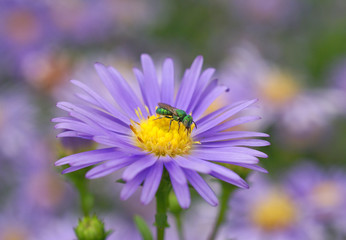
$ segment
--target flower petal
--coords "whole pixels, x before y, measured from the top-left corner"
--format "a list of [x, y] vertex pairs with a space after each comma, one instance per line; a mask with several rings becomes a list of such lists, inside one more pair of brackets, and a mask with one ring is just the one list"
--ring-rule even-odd
[[151, 114], [155, 113], [155, 108], [160, 101], [160, 91], [158, 83], [157, 75], [154, 63], [150, 56], [146, 54], [142, 54], [141, 57], [141, 61], [143, 70], [143, 74], [145, 82], [144, 92], [146, 96], [146, 98], [148, 102], [148, 109], [149, 107]]
[[128, 181], [132, 179], [140, 172], [152, 166], [157, 160], [158, 159], [154, 156], [150, 155], [146, 155], [142, 156], [139, 156], [139, 159], [135, 161], [135, 162], [128, 167], [127, 167], [123, 173], [122, 178], [126, 181]]
[[188, 169], [203, 173], [207, 174], [211, 172], [211, 169], [207, 166], [205, 165], [203, 160], [196, 158], [190, 155], [186, 155], [188, 156], [176, 156], [174, 157], [174, 161], [181, 167], [185, 169]]
[[178, 182], [170, 174], [170, 177], [174, 192], [180, 205], [183, 209], [187, 209], [189, 206], [191, 201], [188, 187], [188, 183], [182, 184]]
[[210, 79], [214, 73], [215, 71], [215, 69], [211, 68], [207, 68], [209, 69], [204, 70], [201, 75], [198, 81], [195, 91], [193, 95], [190, 103], [187, 109], [186, 110], [187, 113], [193, 112], [196, 106], [196, 104], [200, 102], [200, 98]]
[[255, 121], [261, 119], [260, 117], [256, 116], [246, 116], [242, 117], [236, 118], [226, 122], [220, 124], [213, 127], [206, 131], [202, 133], [198, 134], [195, 135], [196, 138], [201, 138], [201, 137], [213, 135], [215, 133], [223, 131], [239, 125]]
[[117, 148], [103, 148], [105, 149], [90, 150], [92, 151], [83, 152], [67, 156], [55, 162], [55, 165], [58, 166], [66, 164], [75, 165], [83, 165], [87, 163], [98, 163], [105, 160], [112, 159], [117, 156], [118, 150]]
[[97, 166], [87, 172], [86, 177], [90, 179], [99, 178], [107, 175], [113, 172], [123, 168], [133, 163], [136, 159], [129, 157], [123, 157], [125, 158], [115, 159], [108, 161], [107, 162]]
[[183, 171], [180, 167], [174, 160], [175, 159], [171, 159], [167, 161], [164, 161], [164, 164], [169, 173], [170, 177], [175, 179], [178, 183], [182, 184], [186, 184], [187, 182], [185, 175]]
[[96, 62], [95, 67], [95, 68], [102, 81], [112, 96], [114, 100], [125, 113], [133, 119], [136, 119], [137, 117], [134, 111], [134, 109], [130, 104], [132, 99], [126, 92], [122, 92], [119, 86], [119, 84], [110, 74], [108, 70], [103, 64], [97, 63]]
[[201, 133], [215, 126], [220, 123], [239, 112], [251, 105], [257, 101], [257, 99], [255, 99], [253, 100], [247, 101], [243, 103], [241, 103], [237, 106], [234, 107], [230, 109], [213, 119], [209, 121], [201, 126], [198, 127], [195, 134]]
[[201, 176], [194, 171], [189, 170], [185, 169], [184, 171], [188, 180], [190, 183], [201, 196], [204, 200], [206, 200], [209, 204], [213, 206], [217, 206], [218, 204], [218, 200], [215, 194], [209, 186], [203, 179]]
[[120, 198], [123, 200], [125, 200], [129, 198], [137, 189], [139, 185], [143, 182], [144, 178], [147, 176], [148, 170], [144, 170], [136, 175], [134, 178], [126, 182], [126, 183], [122, 189], [120, 194]]
[[141, 202], [144, 204], [148, 204], [153, 198], [160, 184], [163, 170], [163, 165], [162, 161], [158, 161], [148, 170], [148, 174], [145, 180], [142, 191], [141, 198]]
[[265, 140], [257, 139], [241, 139], [239, 140], [233, 140], [223, 141], [209, 142], [205, 143], [201, 142], [201, 143], [203, 146], [204, 147], [213, 147], [211, 148], [219, 147], [223, 147], [242, 146], [246, 146], [259, 147], [271, 145], [269, 144], [271, 143]]
[[203, 140], [203, 142], [210, 142], [214, 141], [227, 140], [239, 138], [258, 137], [269, 137], [269, 135], [264, 133], [247, 131], [231, 131], [229, 132], [223, 132], [215, 133], [212, 135], [206, 136], [202, 138], [196, 138], [197, 141]]
[[[95, 92], [92, 90], [87, 86], [79, 81], [75, 80], [71, 80], [71, 83], [81, 88], [95, 100], [97, 104], [97, 106], [106, 110], [111, 113], [115, 117], [127, 124], [129, 124], [130, 123], [129, 118], [119, 111], [111, 104], [106, 100], [100, 96]], [[95, 104], [94, 100], [92, 103]]]
[[174, 93], [174, 65], [172, 59], [169, 59], [169, 58], [165, 60], [163, 64], [162, 75], [161, 95], [161, 102], [171, 105], [173, 105]]
[[220, 165], [208, 162], [207, 164], [209, 165], [212, 170], [212, 171], [210, 175], [221, 180], [232, 184], [242, 188], [249, 188], [248, 184], [237, 174], [231, 170], [227, 168]]
[[189, 105], [191, 101], [191, 99], [196, 87], [202, 67], [203, 63], [203, 56], [199, 56], [195, 58], [195, 59], [191, 66], [191, 67], [185, 76], [182, 81], [176, 97], [175, 105], [176, 107], [181, 109], [186, 110]]
[[210, 105], [213, 101], [223, 93], [227, 91], [228, 87], [224, 86], [218, 85], [218, 80], [214, 79], [216, 80], [212, 81], [202, 95], [198, 104], [194, 110], [192, 111], [195, 119], [199, 119], [200, 117]]
[[219, 148], [208, 148], [206, 149], [195, 149], [191, 151], [191, 155], [198, 158], [203, 159], [210, 161], [222, 162], [226, 163], [233, 162], [238, 162], [242, 163], [255, 164], [259, 162], [258, 158], [255, 157], [251, 155], [242, 153], [235, 152], [228, 149], [224, 148], [220, 150]]

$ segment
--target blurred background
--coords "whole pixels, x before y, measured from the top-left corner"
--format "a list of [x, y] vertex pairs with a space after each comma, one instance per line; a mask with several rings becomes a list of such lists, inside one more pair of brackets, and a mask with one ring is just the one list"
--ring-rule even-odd
[[[4, 0], [0, 2], [0, 222], [0, 240], [25, 239], [74, 239], [73, 228], [89, 206], [105, 221], [106, 228], [115, 230], [109, 239], [140, 239], [131, 220], [135, 213], [143, 216], [152, 225], [154, 205], [141, 206], [137, 195], [124, 203], [119, 200], [120, 183], [115, 182], [121, 176], [116, 173], [104, 178], [91, 181], [80, 180], [83, 173], [68, 176], [59, 174], [62, 169], [54, 167], [54, 162], [62, 156], [95, 147], [92, 143], [71, 139], [59, 140], [54, 137], [58, 133], [50, 119], [62, 115], [55, 106], [57, 101], [73, 99], [74, 87], [68, 81], [75, 78], [97, 88], [101, 85], [92, 65], [96, 62], [114, 66], [130, 81], [135, 81], [132, 68], [138, 66], [140, 53], [150, 53], [160, 69], [163, 57], [172, 57], [175, 61], [177, 80], [197, 55], [204, 55], [204, 67], [216, 68], [215, 77], [231, 88], [228, 96], [218, 98], [210, 109], [244, 99], [259, 98], [258, 106], [250, 110], [251, 114], [260, 115], [263, 120], [242, 127], [246, 130], [264, 131], [270, 134], [271, 146], [261, 149], [270, 156], [260, 162], [270, 174], [250, 177], [262, 179], [254, 182], [251, 189], [239, 191], [230, 203], [231, 209], [251, 209], [247, 211], [231, 211], [219, 239], [276, 239], [281, 234], [289, 239], [345, 239], [346, 210], [346, 121], [346, 2], [342, 0], [246, 0], [213, 0], [169, 0], [165, 1], [143, 0], [81, 0], [61, 1], [39, 0], [34, 1]], [[185, 212], [186, 222], [184, 229], [187, 239], [205, 239], [211, 227], [216, 211], [197, 197], [189, 210]], [[173, 223], [168, 232], [169, 239], [177, 239]], [[286, 215], [285, 220], [275, 215]], [[263, 196], [257, 192], [268, 192]], [[256, 196], [257, 202], [250, 201]], [[264, 203], [272, 203], [269, 208]]]

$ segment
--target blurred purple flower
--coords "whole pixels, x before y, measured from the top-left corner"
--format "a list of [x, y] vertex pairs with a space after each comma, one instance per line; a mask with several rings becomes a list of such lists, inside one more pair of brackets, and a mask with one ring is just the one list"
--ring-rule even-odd
[[22, 152], [32, 148], [30, 141], [37, 133], [35, 123], [35, 115], [37, 112], [37, 107], [33, 104], [27, 91], [20, 89], [7, 89], [3, 88], [0, 94], [0, 139], [1, 143], [0, 148], [0, 154], [1, 158], [11, 158], [17, 162], [23, 159]]
[[328, 130], [333, 120], [344, 112], [343, 96], [333, 88], [323, 89], [305, 89], [302, 83], [291, 74], [284, 71], [266, 61], [255, 48], [250, 44], [245, 44], [235, 50], [234, 54], [224, 64], [224, 72], [222, 76], [226, 81], [223, 81], [234, 91], [221, 101], [237, 101], [241, 99], [245, 96], [248, 98], [257, 98], [261, 99], [261, 108], [252, 109], [252, 113], [263, 116], [263, 120], [257, 125], [251, 126], [257, 130], [262, 130], [274, 125], [278, 129], [277, 133], [281, 140], [293, 142], [299, 140], [300, 144], [304, 141], [308, 143], [317, 139], [316, 137]]
[[319, 167], [310, 163], [304, 163], [291, 170], [285, 181], [287, 189], [301, 206], [304, 206], [304, 210], [309, 217], [322, 224], [325, 228], [326, 232], [332, 231], [336, 239], [344, 239], [346, 236], [346, 231], [344, 227], [346, 222], [346, 191], [345, 187], [346, 181], [346, 173], [339, 169], [323, 170]]
[[21, 57], [23, 53], [36, 49], [39, 49], [44, 46], [51, 45], [56, 42], [58, 34], [50, 16], [50, 12], [46, 5], [41, 1], [30, 2], [24, 1], [1, 1], [0, 6], [0, 49], [4, 56], [11, 62], [16, 61]]
[[155, 7], [151, 6], [148, 1], [142, 1], [136, 0], [132, 1], [116, 0], [85, 1], [81, 0], [75, 0], [77, 1], [52, 2], [48, 3], [52, 14], [52, 18], [58, 29], [61, 33], [62, 39], [72, 42], [74, 41], [80, 44], [87, 44], [91, 42], [109, 41], [113, 37], [120, 33], [129, 35], [131, 31], [135, 31], [138, 26], [142, 26], [149, 23], [155, 15]]
[[[268, 24], [268, 23], [272, 25], [275, 24], [283, 24], [291, 22], [297, 18], [297, 13], [299, 13], [299, 2], [290, 0], [253, 0], [243, 1], [238, 0], [238, 1], [231, 1], [233, 14], [241, 18], [243, 21], [252, 23], [253, 24], [257, 24], [257, 26], [262, 27]], [[267, 24], [262, 24], [266, 22]]]
[[[267, 171], [256, 165], [259, 161], [257, 157], [268, 157], [264, 153], [246, 147], [269, 145], [267, 141], [251, 138], [256, 137], [268, 137], [263, 133], [238, 131], [224, 132], [228, 128], [247, 122], [257, 120], [258, 117], [249, 116], [237, 118], [227, 121], [231, 117], [256, 102], [255, 100], [237, 102], [219, 109], [202, 118], [201, 115], [216, 98], [228, 89], [223, 86], [219, 85], [217, 80], [210, 80], [215, 69], [207, 69], [202, 72], [203, 57], [199, 56], [195, 59], [190, 69], [186, 70], [176, 97], [174, 101], [174, 67], [172, 59], [166, 59], [163, 64], [161, 84], [157, 76], [154, 64], [150, 56], [143, 54], [141, 58], [143, 70], [134, 69], [139, 85], [142, 98], [138, 97], [123, 77], [113, 68], [97, 63], [95, 67], [101, 79], [114, 99], [111, 103], [82, 83], [73, 79], [72, 83], [83, 89], [86, 93], [78, 95], [85, 103], [76, 105], [66, 102], [59, 102], [57, 106], [70, 113], [70, 117], [60, 117], [52, 120], [57, 123], [56, 128], [69, 130], [58, 135], [58, 137], [79, 137], [92, 140], [109, 147], [68, 156], [57, 161], [56, 165], [70, 164], [62, 173], [72, 172], [90, 166], [98, 164], [85, 175], [89, 178], [96, 178], [104, 176], [125, 167], [122, 177], [126, 182], [121, 192], [121, 199], [128, 199], [143, 181], [141, 202], [147, 204], [152, 200], [160, 183], [164, 168], [168, 173], [179, 203], [184, 209], [190, 206], [190, 196], [187, 182], [189, 182], [204, 199], [212, 205], [217, 205], [218, 201], [214, 193], [203, 179], [197, 172], [207, 174], [243, 188], [248, 188], [247, 183], [231, 170], [213, 162], [227, 163], [265, 172]], [[170, 128], [170, 120], [166, 118], [156, 119], [155, 110], [159, 102], [168, 104], [192, 114], [198, 127], [188, 134], [184, 126], [179, 128], [177, 121], [173, 121]]]
[[325, 239], [323, 235], [323, 230], [319, 224], [309, 217], [303, 206], [301, 206], [294, 196], [287, 190], [286, 186], [272, 183], [266, 178], [254, 175], [248, 180], [252, 183], [250, 190], [240, 190], [234, 194], [233, 198], [230, 203], [230, 209], [228, 229], [228, 238], [243, 240], [249, 239], [256, 240], [286, 240], [295, 239], [300, 240], [311, 239], [320, 240]]

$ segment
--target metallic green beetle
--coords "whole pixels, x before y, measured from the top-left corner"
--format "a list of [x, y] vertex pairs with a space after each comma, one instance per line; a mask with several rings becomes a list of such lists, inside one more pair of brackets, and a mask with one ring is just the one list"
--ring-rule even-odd
[[167, 104], [163, 103], [158, 103], [158, 107], [159, 106], [156, 110], [156, 113], [163, 116], [163, 117], [157, 118], [159, 119], [164, 117], [166, 118], [171, 118], [169, 130], [170, 129], [172, 121], [174, 120], [178, 121], [179, 126], [178, 131], [180, 127], [180, 123], [184, 123], [183, 124], [188, 132], [190, 133], [191, 131], [191, 127], [192, 123], [194, 123], [197, 129], [197, 126], [193, 119], [191, 115], [185, 114], [187, 113], [183, 110], [175, 108]]

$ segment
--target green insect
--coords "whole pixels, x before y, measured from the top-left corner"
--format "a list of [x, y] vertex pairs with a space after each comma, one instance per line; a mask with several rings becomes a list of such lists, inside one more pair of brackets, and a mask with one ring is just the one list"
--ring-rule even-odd
[[170, 124], [169, 131], [173, 120], [179, 121], [178, 122], [179, 126], [178, 131], [180, 127], [180, 123], [182, 123], [185, 127], [188, 132], [191, 132], [191, 127], [192, 123], [197, 127], [196, 123], [194, 122], [192, 116], [187, 114], [184, 110], [178, 109], [171, 106], [167, 104], [163, 103], [158, 103], [158, 107], [159, 106], [156, 110], [156, 113], [163, 116], [164, 117], [159, 117], [158, 119], [165, 117], [166, 118], [170, 118]]

